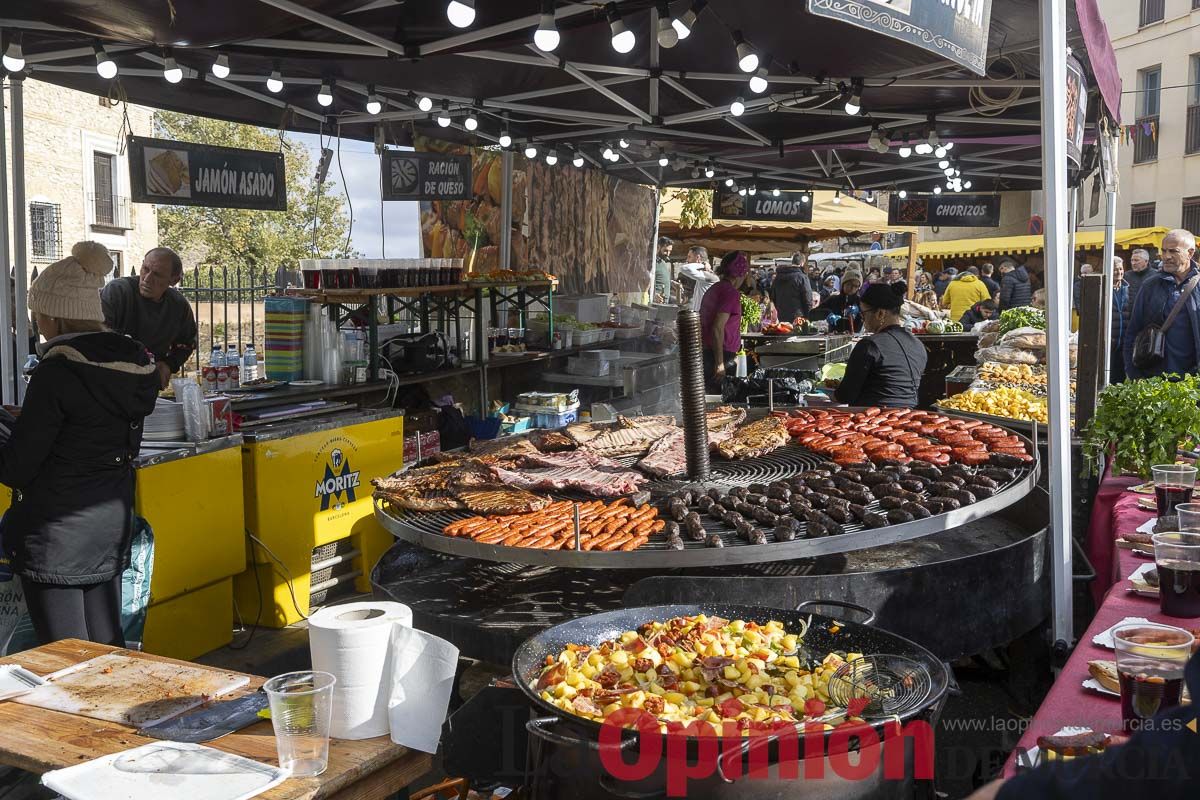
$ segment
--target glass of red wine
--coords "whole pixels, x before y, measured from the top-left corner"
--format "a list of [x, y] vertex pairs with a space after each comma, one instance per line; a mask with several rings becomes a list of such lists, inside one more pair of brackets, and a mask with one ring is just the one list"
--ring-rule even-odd
[[1198, 468], [1189, 465], [1175, 464], [1153, 465], [1152, 472], [1155, 489], [1158, 517], [1174, 515], [1176, 505], [1190, 502], [1195, 484]]
[[1124, 731], [1129, 734], [1142, 730], [1152, 731], [1156, 723], [1155, 716], [1180, 706], [1183, 687], [1184, 671], [1191, 654], [1194, 637], [1188, 631], [1171, 626], [1144, 623], [1119, 627], [1113, 633], [1120, 690]]
[[1179, 618], [1200, 618], [1200, 533], [1178, 532], [1165, 532], [1152, 536], [1159, 585], [1160, 607], [1163, 614]]

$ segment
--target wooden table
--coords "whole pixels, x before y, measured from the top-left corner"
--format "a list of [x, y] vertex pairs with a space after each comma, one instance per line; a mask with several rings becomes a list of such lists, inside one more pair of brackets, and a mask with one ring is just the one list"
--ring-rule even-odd
[[[131, 728], [114, 723], [7, 702], [0, 702], [0, 764], [39, 774], [157, 741], [136, 735]], [[388, 736], [358, 741], [332, 739], [327, 772], [317, 777], [290, 779], [258, 796], [266, 800], [383, 800], [401, 791], [431, 770], [431, 756], [393, 744]], [[65, 640], [0, 659], [0, 664], [18, 664], [41, 676], [114, 651], [135, 658], [176, 663], [171, 659], [75, 640]], [[208, 746], [272, 765], [279, 764], [271, 722], [262, 722], [212, 742]], [[250, 685], [220, 699], [229, 699], [257, 690], [265, 682], [262, 677], [250, 676]]]

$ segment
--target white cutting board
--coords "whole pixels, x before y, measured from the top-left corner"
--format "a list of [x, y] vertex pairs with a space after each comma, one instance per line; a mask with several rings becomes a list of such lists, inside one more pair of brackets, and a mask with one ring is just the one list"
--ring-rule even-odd
[[248, 684], [248, 676], [179, 663], [162, 662], [116, 654], [107, 654], [45, 676], [47, 683], [13, 700], [18, 703], [141, 728], [154, 725], [197, 707], [210, 700]]

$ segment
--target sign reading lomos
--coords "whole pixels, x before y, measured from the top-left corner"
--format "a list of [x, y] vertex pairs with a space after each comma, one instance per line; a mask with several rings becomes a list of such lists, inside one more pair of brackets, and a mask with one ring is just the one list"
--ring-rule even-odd
[[383, 177], [383, 201], [460, 200], [470, 199], [472, 186], [471, 156], [421, 152], [407, 152], [389, 151], [384, 153], [382, 161]]
[[811, 14], [841, 21], [897, 39], [927, 50], [966, 67], [980, 75], [986, 75], [986, 57], [992, 0], [808, 0], [808, 10]]
[[713, 206], [712, 215], [713, 219], [772, 221], [807, 223], [812, 222], [812, 193], [801, 191], [781, 191], [778, 197], [767, 191], [743, 195], [718, 189], [713, 194]]
[[901, 200], [895, 193], [890, 197], [888, 225], [942, 227], [998, 227], [1000, 223], [1000, 195], [965, 195], [956, 193], [951, 195], [910, 196]]
[[283, 153], [223, 147], [131, 136], [129, 140], [129, 156], [131, 197], [134, 202], [224, 208], [238, 208], [264, 210], [287, 210], [287, 198]]

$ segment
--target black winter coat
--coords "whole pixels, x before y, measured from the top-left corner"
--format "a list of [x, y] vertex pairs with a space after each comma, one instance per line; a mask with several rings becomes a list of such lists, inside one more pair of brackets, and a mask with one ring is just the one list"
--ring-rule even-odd
[[796, 317], [805, 316], [812, 306], [812, 289], [803, 267], [788, 264], [777, 269], [771, 295], [781, 321], [792, 322]]
[[1017, 266], [1001, 277], [998, 305], [1001, 311], [1019, 307], [1028, 306], [1032, 300], [1032, 288], [1027, 270], [1024, 266]]
[[154, 410], [159, 383], [153, 359], [139, 342], [111, 331], [61, 336], [47, 343], [46, 352], [31, 377], [22, 411], [9, 441], [0, 450], [0, 481], [13, 489], [13, 504], [5, 516], [2, 534], [4, 548], [18, 574], [33, 581], [63, 585], [90, 585], [108, 580], [121, 573], [128, 563], [135, 476], [132, 461], [140, 451], [144, 418]]

